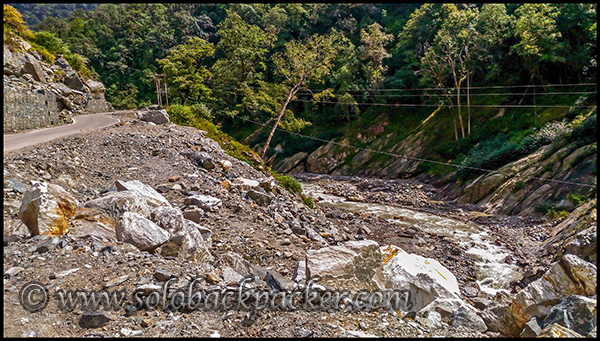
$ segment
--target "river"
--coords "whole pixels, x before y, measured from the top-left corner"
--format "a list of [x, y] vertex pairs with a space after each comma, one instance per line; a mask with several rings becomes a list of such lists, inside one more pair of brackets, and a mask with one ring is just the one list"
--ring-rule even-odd
[[[511, 251], [503, 247], [494, 244], [495, 237], [490, 235], [485, 226], [469, 222], [464, 222], [428, 213], [387, 205], [350, 201], [343, 197], [324, 193], [325, 189], [316, 182], [307, 182], [301, 181], [301, 185], [304, 193], [314, 198], [321, 197], [320, 204], [353, 212], [357, 211], [374, 214], [398, 225], [415, 226], [422, 230], [451, 238], [459, 245], [466, 250], [466, 254], [473, 258], [475, 262], [477, 280], [481, 291], [492, 296], [499, 290], [511, 291], [508, 289], [511, 281], [521, 280], [522, 276], [519, 266], [512, 264], [507, 264], [503, 261], [507, 256], [512, 255]], [[400, 221], [392, 218], [396, 216], [402, 216], [408, 219]]]

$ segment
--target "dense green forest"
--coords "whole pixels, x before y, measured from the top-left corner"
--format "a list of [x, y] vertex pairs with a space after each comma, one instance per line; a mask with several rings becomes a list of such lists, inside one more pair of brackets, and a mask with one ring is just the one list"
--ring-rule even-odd
[[[165, 73], [168, 87], [169, 112], [173, 120], [182, 124], [214, 123], [238, 140], [248, 143], [266, 159], [276, 155], [280, 159], [301, 151], [311, 152], [327, 140], [344, 135], [356, 146], [365, 146], [373, 140], [391, 133], [396, 143], [419, 129], [440, 142], [428, 154], [429, 158], [476, 167], [498, 167], [517, 158], [561, 133], [561, 127], [582, 114], [587, 114], [578, 127], [581, 139], [595, 135], [595, 110], [590, 117], [590, 108], [596, 105], [596, 5], [591, 3], [429, 4], [345, 4], [341, 3], [291, 4], [154, 4], [101, 4], [90, 10], [73, 10], [68, 17], [46, 16], [31, 28], [38, 44], [53, 55], [66, 53], [83, 57], [89, 73], [105, 82], [107, 99], [117, 108], [134, 108], [157, 103], [154, 73]], [[40, 9], [21, 5], [19, 9], [30, 24], [35, 22], [30, 17]], [[319, 138], [314, 140], [275, 131], [275, 127]], [[429, 165], [422, 172], [444, 173], [449, 170]], [[553, 133], [539, 137], [542, 128]]]

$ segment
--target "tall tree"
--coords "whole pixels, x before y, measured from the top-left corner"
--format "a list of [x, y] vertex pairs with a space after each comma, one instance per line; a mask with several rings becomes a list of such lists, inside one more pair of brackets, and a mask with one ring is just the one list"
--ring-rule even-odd
[[535, 3], [526, 3], [519, 7], [515, 12], [516, 19], [514, 25], [515, 34], [518, 39], [518, 43], [512, 47], [513, 51], [517, 53], [524, 61], [525, 66], [532, 75], [538, 78], [540, 82], [544, 85], [544, 80], [539, 70], [540, 63], [547, 61], [564, 61], [564, 57], [560, 53], [562, 46], [560, 39], [562, 34], [557, 30], [556, 19], [558, 12], [553, 4]]
[[166, 58], [158, 60], [159, 65], [162, 67], [164, 72], [168, 77], [172, 90], [173, 102], [184, 104], [194, 104], [198, 102], [210, 100], [211, 90], [206, 86], [205, 82], [211, 75], [210, 71], [203, 65], [204, 58], [213, 55], [214, 51], [213, 45], [198, 37], [194, 37], [185, 44], [180, 45], [169, 53]]
[[258, 26], [246, 23], [237, 13], [228, 10], [226, 19], [218, 25], [217, 35], [220, 39], [216, 46], [217, 52], [222, 52], [224, 56], [215, 62], [212, 68], [214, 76], [212, 80], [212, 88], [221, 108], [227, 108], [232, 116], [242, 110], [257, 111], [265, 101], [269, 102], [268, 96], [265, 92], [261, 92], [261, 84], [264, 80], [263, 73], [266, 69], [265, 56], [273, 46], [277, 38], [274, 33], [266, 32]]
[[386, 45], [394, 39], [393, 35], [382, 32], [382, 26], [378, 23], [374, 23], [369, 25], [366, 30], [361, 30], [361, 44], [359, 48], [359, 55], [362, 59], [366, 59], [370, 62], [366, 67], [368, 80], [372, 87], [379, 87], [382, 83], [384, 79], [383, 73], [384, 73], [386, 69], [383, 64], [383, 59], [388, 58], [391, 56], [386, 49]]
[[275, 73], [284, 78], [282, 83], [287, 89], [287, 95], [263, 148], [260, 155], [263, 159], [274, 133], [282, 118], [286, 113], [290, 116], [288, 120], [293, 118], [293, 112], [287, 110], [289, 104], [299, 90], [305, 89], [308, 82], [322, 82], [324, 77], [330, 72], [335, 57], [337, 53], [336, 38], [336, 34], [321, 35], [315, 34], [301, 41], [293, 40], [286, 43], [284, 51], [276, 54], [273, 59], [275, 69]]
[[451, 13], [441, 27], [437, 34], [433, 44], [427, 51], [422, 59], [422, 65], [424, 65], [424, 70], [432, 75], [438, 82], [437, 87], [445, 87], [445, 80], [450, 80], [456, 94], [456, 98], [457, 114], [462, 138], [465, 138], [465, 130], [461, 110], [461, 89], [463, 82], [471, 76], [472, 72], [473, 53], [475, 52], [480, 36], [476, 28], [479, 13], [477, 9], [471, 8], [455, 11]]

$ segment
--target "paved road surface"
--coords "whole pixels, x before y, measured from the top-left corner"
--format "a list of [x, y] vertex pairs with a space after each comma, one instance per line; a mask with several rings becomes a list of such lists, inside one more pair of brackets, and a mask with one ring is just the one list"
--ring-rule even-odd
[[55, 127], [38, 130], [26, 133], [4, 135], [4, 153], [40, 143], [47, 142], [54, 139], [70, 135], [93, 129], [97, 129], [119, 122], [119, 119], [106, 115], [110, 113], [99, 113], [95, 114], [83, 115], [73, 117], [74, 123], [69, 125]]

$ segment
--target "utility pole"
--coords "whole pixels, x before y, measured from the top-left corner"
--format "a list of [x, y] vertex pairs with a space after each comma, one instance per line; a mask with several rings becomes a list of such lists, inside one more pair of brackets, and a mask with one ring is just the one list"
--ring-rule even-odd
[[[166, 106], [168, 106], [168, 96], [167, 92], [166, 75], [164, 74], [154, 74], [155, 78], [156, 91], [157, 95], [157, 103], [161, 108], [162, 106], [162, 95], [164, 92], [166, 101]], [[159, 77], [162, 77], [164, 82], [164, 89], [165, 90], [161, 89], [161, 78]]]

